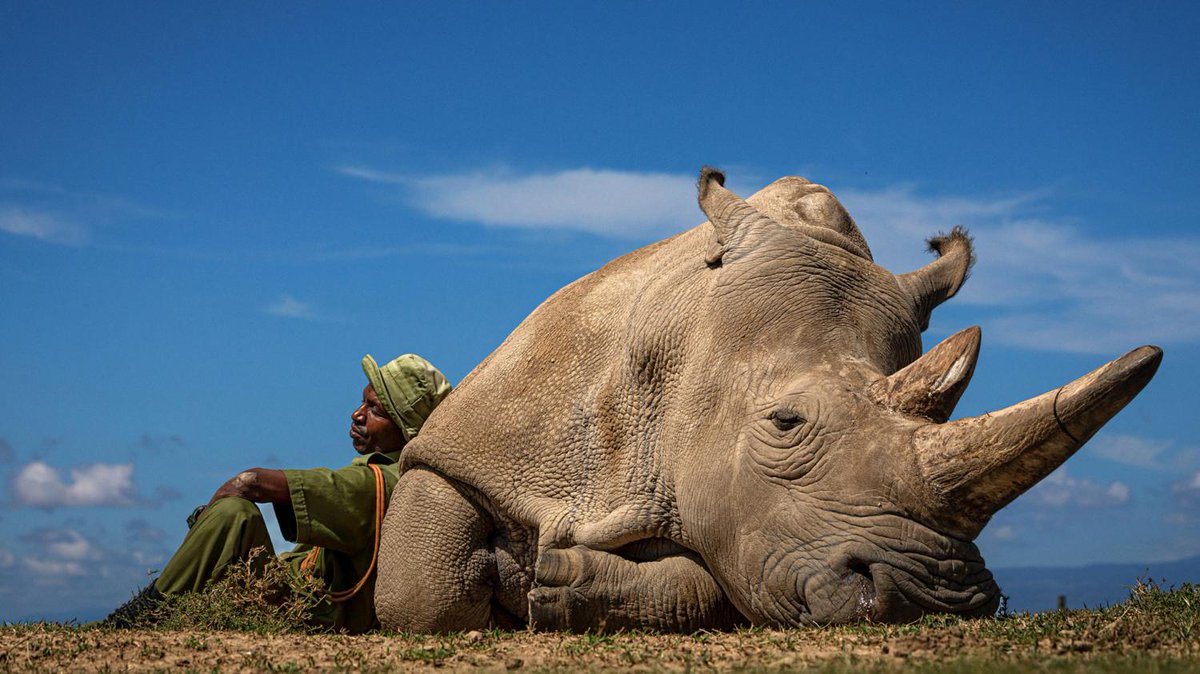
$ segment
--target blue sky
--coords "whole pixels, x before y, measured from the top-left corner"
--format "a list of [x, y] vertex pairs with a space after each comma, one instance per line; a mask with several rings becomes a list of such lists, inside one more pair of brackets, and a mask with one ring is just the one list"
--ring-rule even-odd
[[802, 174], [835, 190], [857, 220], [882, 265], [900, 273], [927, 262], [923, 238], [962, 223], [976, 235], [979, 263], [963, 291], [935, 315], [925, 346], [971, 324], [983, 326], [982, 360], [957, 414], [979, 414], [1051, 389], [1142, 343], [1163, 345], [1165, 362], [1149, 388], [1061, 470], [997, 516], [978, 542], [993, 567], [1169, 560], [1200, 553], [1200, 457], [1194, 387], [1200, 368], [1200, 163], [1199, 11], [1190, 3], [853, 3], [391, 3], [345, 10], [335, 4], [0, 3], [0, 491], [0, 618], [93, 616], [127, 597], [183, 538], [185, 514], [243, 467], [341, 465], [353, 455], [345, 432], [363, 384], [359, 357], [422, 352], [457, 382], [550, 292], [622, 253], [702, 221], [692, 183], [701, 164], [720, 165], [744, 196], [782, 175]]

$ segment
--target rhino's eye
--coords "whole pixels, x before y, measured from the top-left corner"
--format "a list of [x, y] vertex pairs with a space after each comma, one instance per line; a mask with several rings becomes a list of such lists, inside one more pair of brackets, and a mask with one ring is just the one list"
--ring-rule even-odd
[[791, 409], [784, 408], [773, 411], [770, 417], [776, 428], [782, 431], [787, 431], [795, 428], [805, 423], [806, 419], [799, 413]]

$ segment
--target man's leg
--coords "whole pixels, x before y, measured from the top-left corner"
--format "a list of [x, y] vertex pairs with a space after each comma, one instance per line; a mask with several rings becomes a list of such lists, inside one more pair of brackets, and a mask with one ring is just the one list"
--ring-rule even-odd
[[126, 628], [142, 626], [155, 620], [154, 614], [164, 599], [164, 595], [185, 593], [202, 589], [208, 581], [220, 576], [231, 563], [249, 558], [253, 548], [262, 547], [265, 553], [251, 562], [262, 566], [273, 554], [273, 548], [260, 512], [255, 504], [243, 498], [227, 497], [217, 501], [205, 510], [199, 520], [192, 525], [182, 544], [169, 561], [159, 577], [124, 604], [116, 609], [100, 624], [109, 627]]
[[237, 497], [227, 497], [218, 500], [206, 509], [167, 564], [154, 584], [157, 590], [165, 595], [199, 591], [211, 580], [220, 576], [230, 563], [248, 559], [253, 548], [263, 547], [266, 553], [252, 561], [261, 565], [274, 556], [274, 550], [264, 521], [257, 505], [250, 501]]

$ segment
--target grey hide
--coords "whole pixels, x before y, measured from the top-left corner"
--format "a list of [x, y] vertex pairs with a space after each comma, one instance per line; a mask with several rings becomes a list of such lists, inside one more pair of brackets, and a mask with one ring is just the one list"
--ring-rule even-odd
[[436, 411], [403, 456], [403, 470], [384, 523], [376, 601], [380, 621], [387, 628], [424, 632], [503, 626], [582, 630], [725, 628], [739, 624], [779, 626], [864, 620], [909, 621], [931, 611], [982, 617], [994, 613], [1001, 593], [973, 542], [992, 514], [1054, 470], [1143, 388], [1161, 361], [1161, 349], [1143, 346], [1060, 388], [987, 416], [947, 421], [975, 367], [981, 331], [968, 327], [922, 355], [921, 335], [934, 308], [958, 292], [973, 260], [972, 242], [961, 228], [929, 240], [937, 260], [901, 276], [877, 266], [855, 222], [829, 190], [798, 177], [782, 178], [745, 201], [725, 189], [722, 173], [706, 167], [699, 179], [699, 200], [708, 222], [624, 256], [557, 292], [527, 317]]

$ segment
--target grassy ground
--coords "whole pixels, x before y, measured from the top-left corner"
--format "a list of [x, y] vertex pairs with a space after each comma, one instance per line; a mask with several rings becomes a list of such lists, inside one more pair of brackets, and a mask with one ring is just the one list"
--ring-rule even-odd
[[0, 671], [329, 671], [362, 672], [481, 668], [491, 670], [691, 670], [696, 669], [795, 670], [826, 672], [1022, 672], [1031, 670], [1061, 672], [1200, 672], [1200, 587], [1187, 585], [1171, 591], [1140, 584], [1126, 602], [1109, 608], [1013, 616], [971, 622], [938, 615], [908, 626], [865, 625], [781, 630], [748, 629], [730, 633], [580, 635], [493, 631], [433, 636], [380, 633], [355, 637], [309, 633], [276, 624], [245, 624], [246, 631], [198, 629], [176, 624], [171, 629], [121, 630], [42, 624], [0, 626]]

